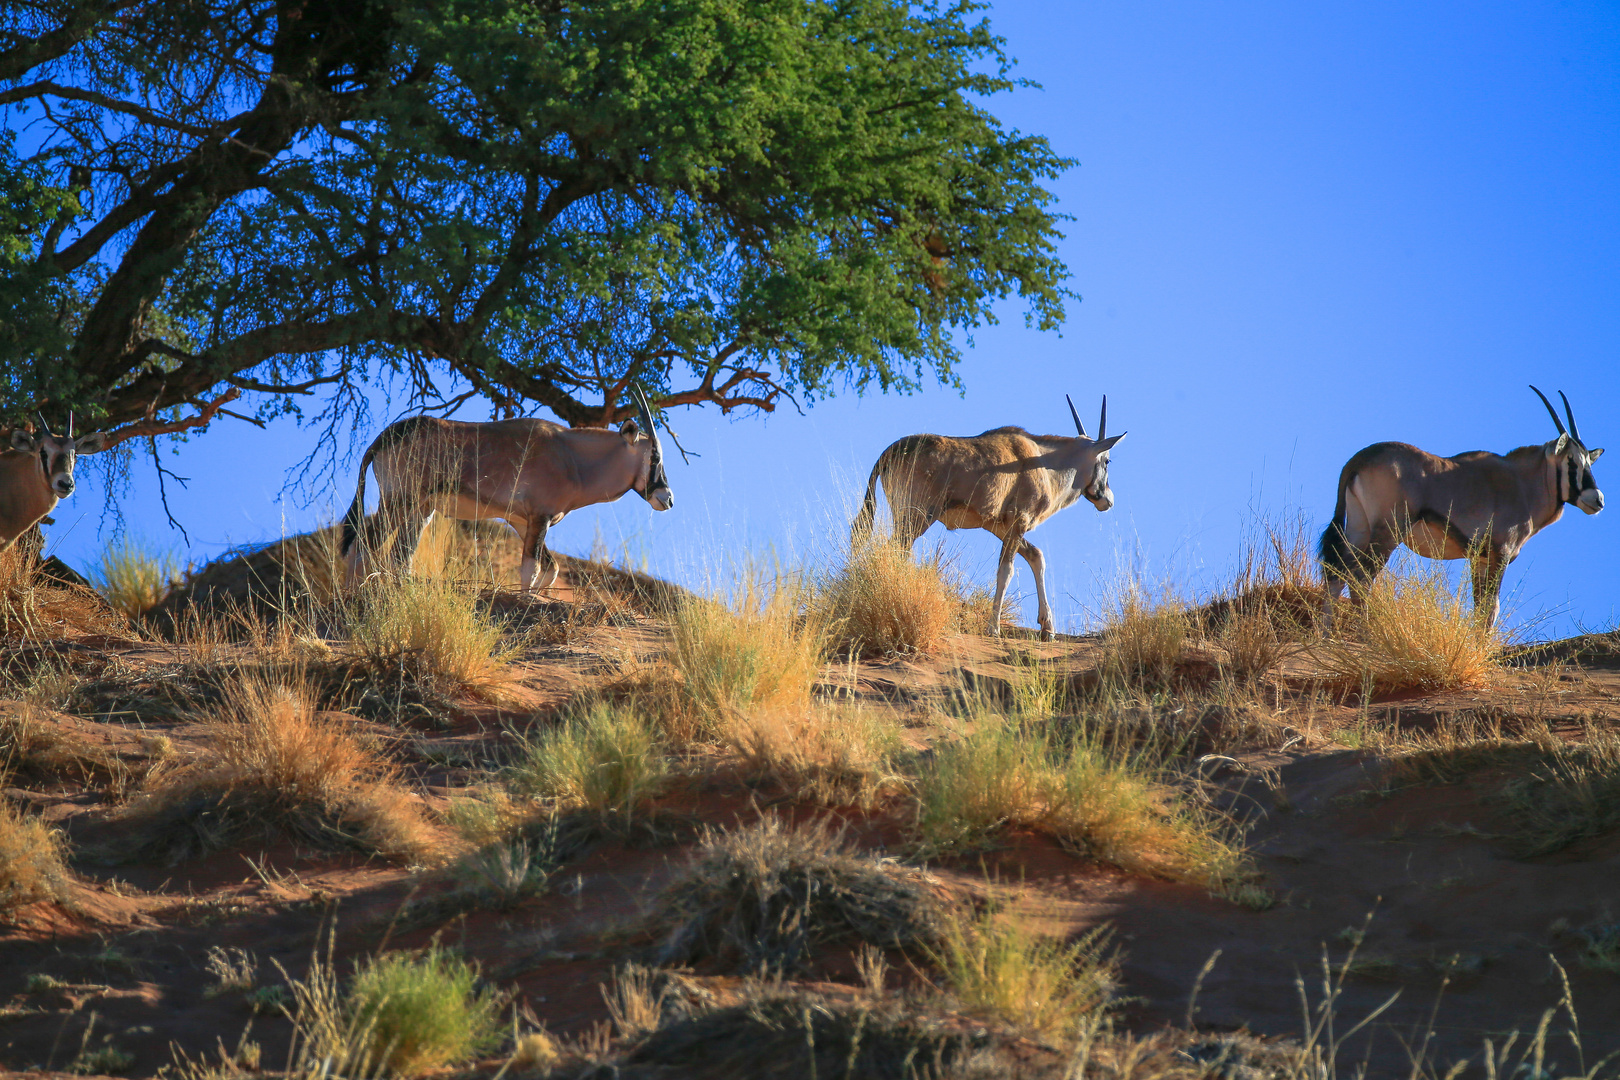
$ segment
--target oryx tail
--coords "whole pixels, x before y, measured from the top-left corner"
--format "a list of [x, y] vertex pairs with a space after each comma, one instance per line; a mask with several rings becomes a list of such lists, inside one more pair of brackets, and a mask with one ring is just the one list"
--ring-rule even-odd
[[357, 482], [356, 494], [343, 520], [340, 553], [346, 556], [352, 548], [365, 517], [365, 496], [367, 472], [383, 438], [379, 437], [367, 449], [361, 459]]
[[851, 526], [851, 546], [857, 545], [863, 541], [871, 534], [874, 524], [877, 504], [876, 495], [876, 487], [880, 476], [883, 472], [888, 455], [886, 450], [879, 458], [870, 473], [863, 503]]

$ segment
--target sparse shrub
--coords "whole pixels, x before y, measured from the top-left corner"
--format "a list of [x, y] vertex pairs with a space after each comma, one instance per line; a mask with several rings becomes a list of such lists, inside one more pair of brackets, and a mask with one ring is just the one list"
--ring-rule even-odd
[[1503, 643], [1498, 633], [1483, 626], [1465, 606], [1460, 590], [1453, 590], [1441, 569], [1425, 569], [1409, 574], [1392, 565], [1367, 586], [1356, 588], [1350, 601], [1336, 603], [1333, 632], [1311, 649], [1311, 656], [1345, 689], [1377, 694], [1414, 690], [1427, 692], [1488, 687], [1496, 677]]
[[369, 960], [357, 970], [345, 997], [344, 1010], [353, 1019], [354, 1029], [367, 1032], [367, 1059], [395, 1075], [408, 1076], [463, 1061], [494, 1045], [498, 1038], [501, 998], [491, 990], [478, 988], [478, 970], [468, 963], [436, 947], [417, 955], [390, 953]]
[[361, 652], [375, 666], [450, 689], [462, 690], [495, 702], [508, 698], [515, 679], [509, 666], [499, 627], [477, 610], [471, 597], [442, 581], [413, 576], [395, 578], [379, 575], [368, 580], [351, 600], [349, 608], [349, 632]]
[[122, 855], [163, 854], [176, 860], [226, 845], [244, 836], [269, 829], [324, 848], [339, 842], [388, 856], [419, 859], [431, 852], [433, 841], [418, 807], [392, 780], [390, 770], [365, 749], [342, 724], [318, 716], [307, 687], [296, 680], [277, 682], [249, 675], [225, 686], [223, 704], [205, 724], [213, 751], [195, 762], [155, 774], [147, 791], [130, 806], [125, 819], [147, 833], [144, 842]]
[[8, 917], [24, 906], [41, 901], [58, 899], [63, 895], [67, 874], [63, 862], [63, 843], [58, 833], [37, 819], [23, 817], [9, 802], [0, 798], [0, 920]]
[[1580, 965], [1588, 969], [1620, 975], [1620, 924], [1613, 921], [1604, 921], [1584, 927], [1576, 932], [1583, 945], [1578, 957]]
[[679, 677], [679, 697], [686, 707], [665, 720], [677, 737], [720, 735], [729, 720], [756, 713], [793, 713], [807, 709], [826, 654], [827, 634], [819, 620], [803, 617], [798, 590], [779, 577], [767, 584], [757, 572], [745, 573], [730, 604], [711, 598], [693, 598], [677, 604], [671, 616], [668, 661]]
[[1146, 757], [1077, 736], [1057, 745], [1045, 734], [986, 718], [982, 731], [939, 748], [917, 780], [918, 829], [926, 845], [933, 850], [958, 850], [980, 844], [1006, 824], [1041, 830], [1088, 856], [1129, 871], [1202, 884], [1218, 894], [1252, 906], [1264, 906], [1261, 893], [1250, 887], [1253, 875], [1231, 823], [1202, 808], [1170, 786], [1159, 782]]
[[660, 965], [689, 963], [713, 956], [744, 972], [794, 972], [804, 964], [815, 947], [826, 942], [853, 938], [886, 948], [918, 945], [935, 939], [939, 910], [927, 877], [918, 870], [855, 852], [841, 832], [825, 820], [793, 828], [773, 815], [750, 827], [708, 835], [685, 872], [665, 890], [652, 919], [669, 928], [657, 954]]
[[126, 537], [106, 548], [92, 569], [91, 578], [97, 589], [114, 609], [131, 620], [137, 620], [159, 604], [184, 577], [185, 569], [172, 551], [155, 552]]
[[918, 562], [908, 550], [881, 538], [858, 545], [845, 555], [844, 562], [819, 582], [811, 607], [821, 623], [835, 628], [837, 648], [855, 655], [870, 656], [938, 652], [953, 631], [958, 602], [944, 576], [939, 557]]
[[944, 922], [939, 948], [930, 950], [933, 961], [940, 968], [953, 995], [969, 1010], [991, 1015], [1046, 1035], [1071, 1035], [1082, 1018], [1108, 1008], [1119, 982], [1119, 962], [1109, 929], [1101, 926], [1068, 943], [1034, 934], [1022, 924], [989, 908], [976, 915], [961, 914]]
[[596, 700], [564, 718], [557, 726], [521, 736], [516, 760], [506, 773], [509, 786], [518, 794], [554, 800], [556, 804], [632, 816], [661, 790], [668, 773], [660, 736], [636, 708]]
[[39, 550], [42, 542], [36, 527], [0, 553], [0, 636], [11, 639], [38, 640], [60, 639], [76, 634], [129, 634], [128, 623], [91, 589], [44, 576], [40, 572]]
[[639, 1038], [657, 1029], [662, 1019], [664, 998], [663, 990], [655, 988], [654, 972], [644, 966], [631, 963], [615, 971], [612, 986], [601, 989], [618, 1037], [626, 1040]]
[[884, 713], [852, 706], [818, 706], [799, 713], [770, 713], [736, 718], [727, 725], [723, 738], [740, 754], [747, 767], [800, 797], [828, 804], [854, 804], [869, 808], [883, 792], [905, 784], [896, 767], [896, 759], [906, 745], [900, 723]]
[[1171, 681], [1191, 635], [1191, 620], [1185, 606], [1167, 592], [1155, 598], [1136, 580], [1125, 584], [1109, 605], [1107, 624], [1103, 633], [1105, 670], [1129, 683], [1162, 686]]
[[235, 947], [211, 946], [206, 954], [204, 968], [217, 981], [205, 990], [205, 997], [214, 997], [233, 992], [247, 992], [253, 990], [257, 983], [258, 962], [251, 952]]
[[1620, 736], [1607, 732], [1575, 744], [1554, 741], [1544, 745], [1527, 774], [1510, 781], [1505, 790], [1517, 826], [1511, 842], [1516, 853], [1525, 856], [1547, 855], [1582, 839], [1600, 835], [1620, 825]]

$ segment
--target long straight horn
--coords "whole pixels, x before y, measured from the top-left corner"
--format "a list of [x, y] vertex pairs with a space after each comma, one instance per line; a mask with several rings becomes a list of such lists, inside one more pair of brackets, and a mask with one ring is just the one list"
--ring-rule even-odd
[[1567, 434], [1565, 426], [1558, 416], [1556, 411], [1544, 394], [1532, 384], [1530, 387], [1543, 402], [1549, 413], [1560, 435]]
[[1080, 419], [1070, 396], [1066, 394], [1065, 397], [1076, 425], [1079, 436], [1083, 438], [1089, 438]]
[[37, 411], [36, 414], [45, 433], [50, 436], [55, 437], [55, 433], [50, 428], [42, 413]]
[[1101, 413], [1099, 423], [1099, 430], [1097, 440], [1100, 442], [1106, 439], [1106, 394], [1102, 399]]
[[651, 465], [655, 470], [662, 461], [662, 451], [648, 402], [645, 396], [638, 387], [633, 384], [630, 388], [632, 396], [637, 406], [640, 419], [646, 434], [652, 444], [650, 449]]
[[66, 437], [71, 440], [74, 436], [74, 412], [70, 410], [67, 424]]
[[1564, 405], [1566, 417], [1568, 418], [1569, 433], [1576, 442], [1584, 446], [1584, 442], [1581, 438], [1578, 427], [1567, 398], [1560, 389], [1560, 397]]

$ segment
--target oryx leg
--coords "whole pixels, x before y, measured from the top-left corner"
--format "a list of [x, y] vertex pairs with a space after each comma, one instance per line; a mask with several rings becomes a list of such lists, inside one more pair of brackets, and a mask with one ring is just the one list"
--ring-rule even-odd
[[1016, 533], [1009, 533], [1003, 540], [1002, 549], [998, 566], [994, 598], [990, 618], [989, 634], [1000, 637], [1001, 616], [1006, 587], [1012, 572], [1013, 557], [1024, 543], [1022, 536]]
[[519, 571], [520, 587], [536, 591], [550, 588], [558, 577], [560, 566], [545, 548], [545, 540], [551, 521], [548, 517], [540, 516], [530, 521], [524, 531], [523, 556]]
[[1054, 637], [1054, 622], [1046, 591], [1044, 557], [1040, 549], [1026, 539], [1022, 539], [1021, 553], [1031, 569], [1034, 579], [1038, 602], [1038, 624], [1042, 632], [1042, 641], [1051, 641]]
[[1324, 560], [1324, 588], [1323, 613], [1325, 628], [1331, 628], [1334, 605], [1347, 585], [1354, 591], [1374, 578], [1400, 544], [1400, 536], [1391, 522], [1379, 520], [1362, 505], [1360, 499], [1360, 482], [1359, 477], [1346, 493], [1345, 522], [1342, 528], [1343, 549], [1336, 560]]
[[1503, 553], [1492, 547], [1487, 547], [1470, 558], [1474, 618], [1482, 621], [1486, 629], [1493, 628], [1499, 613], [1499, 597], [1502, 580], [1508, 560]]
[[438, 514], [437, 508], [429, 508], [419, 527], [411, 530], [405, 527], [410, 523], [406, 522], [401, 526], [401, 548], [399, 558], [400, 563], [410, 575], [415, 576], [416, 570], [414, 563], [415, 556], [423, 540]]

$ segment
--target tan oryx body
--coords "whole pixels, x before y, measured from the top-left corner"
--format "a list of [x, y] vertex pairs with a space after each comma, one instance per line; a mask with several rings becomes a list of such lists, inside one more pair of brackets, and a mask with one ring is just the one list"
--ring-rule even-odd
[[1018, 427], [997, 428], [969, 438], [923, 434], [904, 437], [884, 450], [871, 471], [863, 505], [852, 526], [852, 543], [861, 543], [872, 529], [876, 508], [876, 488], [880, 478], [893, 516], [893, 539], [908, 549], [937, 520], [951, 530], [983, 528], [1002, 540], [990, 633], [1000, 633], [1000, 614], [1014, 554], [1022, 554], [1034, 575], [1043, 637], [1050, 640], [1054, 627], [1045, 587], [1043, 554], [1025, 535], [1045, 520], [1085, 496], [1100, 512], [1110, 509], [1114, 500], [1108, 482], [1109, 451], [1125, 434], [1106, 438], [1106, 398], [1096, 440], [1088, 437], [1070, 401], [1079, 436], [1033, 435]]
[[674, 501], [664, 472], [661, 449], [646, 400], [637, 395], [641, 423], [627, 423], [621, 430], [570, 428], [544, 420], [526, 418], [470, 424], [422, 416], [393, 423], [379, 435], [363, 456], [355, 499], [345, 517], [342, 548], [350, 581], [366, 573], [368, 542], [356, 543], [363, 525], [366, 467], [374, 468], [379, 488], [378, 529], [402, 528], [401, 560], [407, 562], [422, 531], [435, 513], [458, 519], [499, 518], [511, 525], [523, 539], [520, 581], [525, 588], [548, 588], [559, 572], [543, 547], [547, 530], [574, 509], [614, 500], [633, 489], [658, 511], [668, 509]]
[[72, 494], [75, 486], [74, 471], [77, 455], [97, 452], [103, 448], [104, 435], [92, 432], [76, 438], [72, 434], [73, 422], [70, 414], [66, 435], [56, 435], [41, 421], [42, 434], [30, 433], [20, 428], [12, 429], [9, 449], [0, 454], [0, 550], [7, 548], [22, 534], [48, 514], [61, 499]]
[[1566, 398], [1567, 429], [1540, 390], [1560, 436], [1548, 443], [1521, 447], [1503, 455], [1479, 450], [1442, 458], [1401, 442], [1376, 443], [1354, 455], [1341, 471], [1334, 517], [1322, 537], [1320, 551], [1326, 588], [1327, 614], [1346, 583], [1361, 584], [1374, 578], [1402, 543], [1421, 556], [1434, 559], [1470, 558], [1475, 612], [1489, 626], [1497, 619], [1502, 574], [1531, 536], [1560, 519], [1566, 503], [1596, 515], [1604, 501], [1590, 468], [1604, 450], [1584, 447]]

